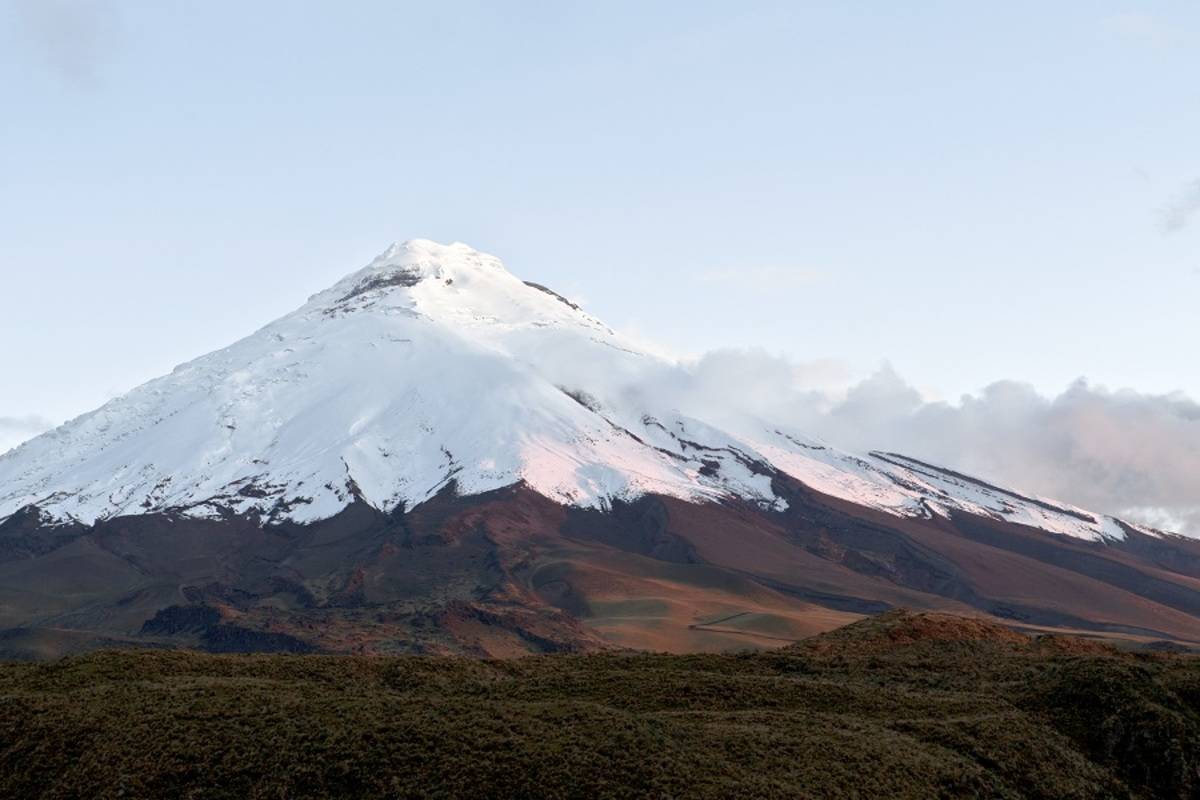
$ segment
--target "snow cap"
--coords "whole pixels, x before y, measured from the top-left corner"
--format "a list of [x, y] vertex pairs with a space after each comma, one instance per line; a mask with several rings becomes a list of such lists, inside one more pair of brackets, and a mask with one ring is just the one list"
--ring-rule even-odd
[[504, 272], [506, 271], [501, 261], [493, 256], [482, 253], [461, 242], [442, 244], [429, 239], [417, 238], [391, 244], [368, 265], [368, 269], [379, 270], [397, 267], [405, 267], [426, 277], [440, 276], [450, 266], [458, 267], [474, 265]]

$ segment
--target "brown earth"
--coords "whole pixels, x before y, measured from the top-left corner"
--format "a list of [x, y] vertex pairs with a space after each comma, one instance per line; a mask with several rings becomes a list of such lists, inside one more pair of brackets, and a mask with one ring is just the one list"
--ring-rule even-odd
[[901, 519], [830, 498], [777, 477], [775, 488], [790, 504], [782, 514], [739, 503], [697, 505], [658, 496], [615, 505], [607, 512], [565, 508], [520, 487], [462, 499], [449, 490], [415, 509], [386, 515], [360, 503], [314, 526], [266, 526], [253, 519], [193, 520], [163, 514], [120, 518], [90, 526], [41, 527], [36, 513], [19, 514], [0, 525], [0, 655], [12, 658], [44, 658], [102, 647], [191, 647], [217, 652], [433, 653], [507, 657], [529, 653], [617, 649], [692, 652], [775, 648], [896, 607], [964, 614], [984, 624], [1038, 633], [1065, 632], [1148, 647], [1189, 648], [1200, 641], [1200, 542], [1130, 532], [1125, 542], [1091, 543], [980, 517]]

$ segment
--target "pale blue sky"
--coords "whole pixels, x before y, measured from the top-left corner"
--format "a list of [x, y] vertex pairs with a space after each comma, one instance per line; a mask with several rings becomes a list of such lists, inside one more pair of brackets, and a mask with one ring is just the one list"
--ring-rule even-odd
[[467, 3], [0, 0], [0, 375], [0, 418], [38, 415], [58, 422], [283, 314], [400, 238], [459, 240], [501, 256], [515, 273], [581, 299], [596, 316], [683, 353], [755, 345], [803, 361], [831, 359], [860, 375], [885, 362], [932, 396], [952, 398], [1001, 378], [1020, 379], [1053, 394], [1081, 375], [1106, 386], [1200, 394], [1197, 360], [1200, 256], [1200, 180], [1200, 3], [1026, 2]]

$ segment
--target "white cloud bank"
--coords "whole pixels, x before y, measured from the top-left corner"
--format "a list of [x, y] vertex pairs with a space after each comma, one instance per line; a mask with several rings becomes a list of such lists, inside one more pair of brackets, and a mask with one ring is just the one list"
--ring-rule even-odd
[[829, 363], [798, 364], [760, 352], [721, 351], [707, 354], [644, 389], [651, 392], [673, 392], [675, 404], [685, 412], [727, 423], [735, 408], [789, 426], [851, 451], [891, 450], [947, 466], [1003, 485], [1200, 537], [1200, 405], [1183, 395], [1150, 395], [1127, 390], [1111, 391], [1079, 381], [1057, 396], [1046, 397], [1027, 384], [1002, 380], [954, 403], [930, 401], [888, 366], [848, 388], [835, 388], [842, 375]]

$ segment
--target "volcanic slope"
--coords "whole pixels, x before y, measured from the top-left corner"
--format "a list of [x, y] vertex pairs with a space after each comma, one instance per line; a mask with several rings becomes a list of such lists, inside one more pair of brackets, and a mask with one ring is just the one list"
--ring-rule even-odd
[[636, 346], [555, 292], [516, 278], [496, 259], [467, 247], [416, 240], [393, 246], [295, 311], [228, 347], [188, 363], [0, 457], [0, 624], [9, 653], [36, 655], [110, 643], [187, 644], [213, 649], [442, 650], [498, 654], [614, 646], [683, 650], [781, 644], [893, 605], [972, 610], [1020, 624], [1069, 628], [1142, 639], [1200, 640], [1200, 548], [1192, 542], [891, 453], [850, 454], [734, 409], [703, 420], [658, 391], [686, 369]]

